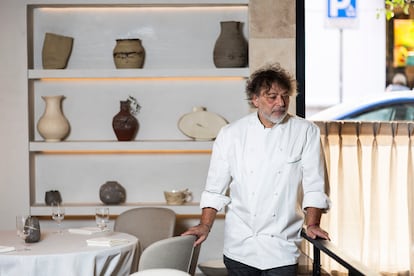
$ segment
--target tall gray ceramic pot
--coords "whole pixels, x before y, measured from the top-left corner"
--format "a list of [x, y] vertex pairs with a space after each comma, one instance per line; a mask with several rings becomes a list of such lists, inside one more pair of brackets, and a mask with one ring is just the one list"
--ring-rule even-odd
[[241, 22], [235, 21], [223, 21], [219, 23], [221, 28], [220, 34], [216, 41], [213, 53], [213, 57], [214, 63], [217, 68], [222, 68], [245, 67], [248, 65], [248, 44], [246, 40], [243, 35], [241, 28]]

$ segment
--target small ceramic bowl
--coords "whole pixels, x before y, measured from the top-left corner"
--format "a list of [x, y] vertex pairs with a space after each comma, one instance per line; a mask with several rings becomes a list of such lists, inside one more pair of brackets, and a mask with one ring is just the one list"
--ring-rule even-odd
[[207, 276], [227, 276], [228, 274], [227, 270], [222, 260], [211, 260], [209, 261], [208, 261], [198, 264], [199, 269]]
[[192, 193], [187, 189], [183, 190], [180, 190], [164, 191], [164, 195], [167, 203], [169, 205], [181, 205], [192, 200]]

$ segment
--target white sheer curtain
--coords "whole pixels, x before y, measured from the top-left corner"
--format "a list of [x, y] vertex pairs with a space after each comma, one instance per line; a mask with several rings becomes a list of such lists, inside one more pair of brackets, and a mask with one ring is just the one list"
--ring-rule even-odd
[[[329, 230], [332, 242], [356, 259], [376, 271], [391, 275], [414, 275], [414, 258], [413, 253], [414, 231], [414, 205], [413, 150], [412, 138], [414, 123], [406, 122], [315, 122], [321, 129], [321, 136], [326, 158], [330, 183], [330, 197], [333, 203], [332, 210], [322, 218], [322, 226]], [[344, 270], [322, 254], [324, 269], [339, 271]]]

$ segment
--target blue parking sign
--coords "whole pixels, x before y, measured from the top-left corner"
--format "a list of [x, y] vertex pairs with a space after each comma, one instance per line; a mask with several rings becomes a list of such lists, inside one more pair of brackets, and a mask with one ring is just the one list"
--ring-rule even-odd
[[327, 0], [328, 2], [328, 6], [327, 10], [328, 14], [328, 18], [341, 18], [345, 19], [347, 18], [351, 19], [352, 18], [356, 18], [357, 14], [356, 0]]
[[339, 29], [348, 28], [355, 28], [358, 26], [357, 9], [357, 0], [327, 0], [327, 4], [326, 9], [327, 9], [325, 21], [325, 26], [329, 28], [341, 28]]

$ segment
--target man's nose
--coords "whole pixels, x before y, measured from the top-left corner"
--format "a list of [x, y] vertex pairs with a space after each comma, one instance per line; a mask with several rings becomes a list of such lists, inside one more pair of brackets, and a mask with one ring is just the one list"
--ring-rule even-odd
[[285, 106], [285, 101], [283, 96], [282, 95], [278, 95], [276, 98], [275, 103], [279, 106]]

